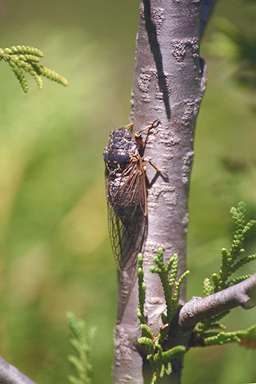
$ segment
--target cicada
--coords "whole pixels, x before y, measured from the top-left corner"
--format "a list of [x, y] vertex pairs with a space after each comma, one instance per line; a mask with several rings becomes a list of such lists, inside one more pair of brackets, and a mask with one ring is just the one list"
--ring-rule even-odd
[[[145, 150], [151, 130], [159, 125], [159, 121], [155, 120], [148, 126], [139, 132], [134, 134], [132, 124], [115, 130], [110, 134], [109, 141], [104, 151], [106, 190], [108, 204], [109, 228], [113, 251], [117, 261], [119, 270], [125, 269], [128, 271], [136, 262], [137, 255], [141, 250], [144, 238], [147, 232], [147, 201], [149, 182], [146, 171], [147, 164], [150, 164], [159, 172], [158, 168], [149, 160], [144, 159]], [[145, 139], [143, 139], [142, 132], [146, 132]]]

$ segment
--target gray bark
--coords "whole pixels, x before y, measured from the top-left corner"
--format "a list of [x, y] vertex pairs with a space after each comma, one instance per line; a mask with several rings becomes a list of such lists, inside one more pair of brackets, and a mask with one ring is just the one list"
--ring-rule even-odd
[[[146, 307], [150, 325], [157, 331], [160, 324], [160, 316], [165, 304], [161, 285], [158, 277], [149, 271], [155, 251], [161, 245], [166, 249], [166, 258], [176, 251], [179, 255], [180, 273], [184, 272], [186, 265], [186, 237], [188, 221], [188, 200], [189, 186], [193, 157], [194, 128], [205, 86], [205, 72], [203, 63], [199, 56], [200, 22], [201, 7], [199, 0], [170, 0], [143, 0], [140, 5], [140, 19], [137, 40], [135, 75], [132, 100], [132, 117], [137, 131], [157, 118], [161, 123], [151, 136], [146, 149], [146, 157], [151, 158], [168, 180], [158, 176], [149, 190], [148, 203], [148, 234], [143, 247], [145, 276], [147, 290]], [[138, 384], [143, 383], [141, 355], [136, 351], [135, 344], [139, 333], [136, 315], [137, 299], [137, 288], [135, 284], [126, 304], [122, 304], [122, 298], [129, 284], [129, 276], [125, 276], [125, 271], [121, 272], [121, 283], [119, 289], [119, 305], [126, 305], [123, 309], [123, 317], [118, 319], [115, 338], [116, 344], [116, 352], [113, 372], [115, 384], [133, 383]], [[180, 372], [176, 372], [170, 382], [178, 383], [180, 379]], [[150, 178], [154, 178], [154, 173], [149, 167], [148, 174]], [[183, 289], [181, 300], [185, 300], [185, 289]]]

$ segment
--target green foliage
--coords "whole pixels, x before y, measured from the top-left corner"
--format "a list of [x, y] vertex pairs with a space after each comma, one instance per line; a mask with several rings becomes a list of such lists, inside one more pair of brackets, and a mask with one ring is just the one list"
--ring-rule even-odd
[[215, 335], [207, 337], [204, 340], [204, 342], [206, 346], [215, 345], [222, 345], [228, 343], [239, 342], [240, 340], [236, 332], [220, 332]]
[[[250, 254], [245, 248], [245, 242], [247, 237], [250, 232], [256, 225], [256, 220], [252, 219], [248, 220], [247, 215], [247, 208], [245, 202], [239, 202], [237, 207], [232, 207], [230, 212], [234, 226], [234, 230], [232, 242], [229, 249], [223, 248], [221, 251], [222, 261], [219, 271], [211, 274], [212, 275], [204, 280], [204, 295], [207, 296], [234, 285], [250, 277], [250, 275], [244, 273], [237, 276], [233, 276], [239, 269], [252, 261], [256, 260], [256, 254]], [[229, 313], [229, 311], [225, 311], [217, 316], [213, 316], [197, 324], [195, 328], [196, 333], [202, 338], [204, 345], [221, 345], [227, 343], [236, 342], [242, 344], [242, 340], [249, 342], [249, 339], [255, 331], [255, 326], [251, 327], [247, 330], [243, 331], [227, 332], [223, 331], [226, 327], [219, 321]]]
[[158, 382], [158, 380], [162, 378], [171, 374], [172, 372], [172, 363], [173, 359], [174, 359], [185, 353], [185, 347], [181, 345], [176, 346], [166, 351], [163, 351], [161, 344], [157, 343], [155, 343], [154, 349], [153, 353], [149, 354], [148, 353], [147, 359], [151, 365], [153, 373], [152, 376], [151, 384], [154, 384]]
[[238, 331], [237, 332], [237, 336], [239, 337], [239, 341], [240, 345], [247, 348], [256, 349], [256, 325], [254, 325], [244, 330]]
[[43, 82], [42, 77], [45, 77], [62, 85], [67, 86], [68, 84], [67, 80], [62, 76], [53, 70], [39, 63], [43, 55], [42, 51], [37, 48], [21, 45], [23, 46], [14, 46], [10, 48], [0, 48], [0, 60], [4, 61], [8, 64], [18, 80], [24, 92], [27, 93], [29, 89], [29, 85], [27, 80], [25, 74], [26, 73], [32, 76], [39, 88], [43, 88]]
[[246, 238], [250, 231], [255, 227], [256, 221], [255, 219], [247, 220], [247, 209], [244, 202], [239, 202], [237, 207], [231, 207], [231, 214], [234, 225], [234, 233], [230, 249], [223, 248], [221, 251], [221, 256], [222, 262], [219, 271], [216, 273], [212, 273], [210, 277], [204, 280], [204, 295], [206, 296], [215, 293], [240, 282], [249, 277], [249, 274], [243, 274], [239, 276], [233, 276], [239, 269], [252, 261], [256, 260], [256, 254], [251, 254], [244, 248]]
[[178, 273], [178, 255], [176, 254], [170, 257], [169, 261], [166, 264], [164, 261], [164, 250], [161, 248], [159, 248], [154, 258], [154, 264], [151, 268], [151, 272], [159, 275], [163, 289], [165, 297], [166, 305], [166, 315], [167, 317], [165, 323], [171, 323], [172, 320], [177, 312], [179, 306], [179, 302], [180, 290], [183, 282], [186, 277], [189, 273], [189, 271], [184, 272], [179, 278], [177, 277]]
[[140, 322], [141, 336], [137, 341], [144, 354], [152, 369], [152, 375], [151, 384], [155, 384], [160, 379], [166, 375], [170, 375], [172, 371], [172, 360], [186, 352], [185, 346], [181, 345], [173, 346], [169, 348], [170, 342], [169, 332], [170, 326], [179, 308], [180, 289], [185, 278], [189, 272], [187, 271], [178, 278], [178, 257], [175, 253], [165, 264], [164, 259], [164, 248], [159, 248], [154, 258], [154, 264], [151, 268], [152, 273], [158, 274], [163, 288], [166, 304], [166, 313], [162, 314], [163, 325], [160, 329], [158, 335], [154, 335], [152, 330], [147, 324], [147, 319], [144, 311], [146, 287], [144, 280], [143, 259], [142, 253], [138, 255], [137, 262], [138, 287], [139, 297], [139, 301], [137, 313]]
[[74, 350], [74, 354], [69, 355], [68, 359], [75, 371], [75, 375], [69, 376], [69, 380], [70, 384], [91, 384], [92, 371], [91, 356], [90, 358], [91, 343], [95, 330], [91, 329], [87, 335], [86, 331], [85, 322], [76, 318], [74, 314], [70, 313], [67, 314], [68, 320], [68, 324], [70, 332], [70, 343]]
[[204, 344], [207, 346], [217, 345], [221, 345], [229, 343], [237, 343], [244, 347], [254, 349], [256, 348], [256, 325], [254, 325], [244, 330], [240, 330], [232, 332], [220, 332], [214, 335], [206, 337], [204, 340]]
[[[138, 339], [138, 343], [143, 350], [146, 355], [146, 359], [149, 363], [151, 367], [152, 371], [152, 375], [151, 384], [155, 384], [158, 380], [162, 378], [166, 375], [170, 375], [172, 371], [172, 362], [173, 360], [186, 352], [186, 348], [182, 345], [178, 345], [168, 349], [164, 351], [163, 345], [166, 340], [168, 333], [165, 331], [168, 331], [168, 327], [163, 327], [157, 336], [153, 336], [153, 334], [147, 329], [148, 336], [143, 336]], [[142, 334], [145, 333], [145, 329], [146, 328], [142, 327]]]

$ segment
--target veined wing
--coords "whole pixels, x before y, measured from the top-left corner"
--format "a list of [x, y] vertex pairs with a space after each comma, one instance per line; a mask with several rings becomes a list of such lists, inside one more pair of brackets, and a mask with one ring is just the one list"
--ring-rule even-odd
[[115, 257], [118, 263], [119, 269], [125, 269], [129, 272], [131, 268], [136, 262], [136, 258], [141, 249], [147, 230], [147, 222], [146, 211], [147, 197], [146, 176], [145, 171], [140, 169], [137, 163], [131, 163], [123, 172], [121, 179], [120, 185], [116, 190], [114, 194], [111, 193], [111, 181], [106, 176], [106, 185], [107, 195], [111, 197], [111, 203], [108, 198], [108, 207], [109, 229], [112, 246]]

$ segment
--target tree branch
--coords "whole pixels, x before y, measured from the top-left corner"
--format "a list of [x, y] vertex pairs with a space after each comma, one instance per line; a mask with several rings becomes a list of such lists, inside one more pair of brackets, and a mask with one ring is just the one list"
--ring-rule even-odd
[[35, 383], [22, 373], [15, 367], [10, 364], [2, 358], [0, 356], [0, 383], [3, 384], [35, 384]]
[[[150, 267], [153, 263], [153, 257], [160, 244], [166, 249], [165, 256], [167, 258], [176, 251], [179, 256], [179, 276], [186, 270], [186, 236], [188, 221], [188, 201], [190, 174], [192, 169], [194, 132], [196, 120], [205, 87], [205, 68], [199, 54], [200, 35], [199, 31], [200, 17], [200, 2], [188, 0], [177, 1], [155, 0], [140, 0], [140, 22], [137, 40], [135, 73], [132, 102], [132, 117], [137, 131], [157, 118], [161, 123], [150, 136], [145, 155], [152, 160], [167, 178], [157, 177], [149, 167], [147, 173], [152, 185], [148, 192], [148, 231], [146, 240], [143, 246], [145, 279], [147, 290], [145, 310], [148, 317], [148, 323], [152, 329], [158, 331], [161, 323], [161, 314], [165, 306], [163, 291], [158, 277], [150, 272]], [[116, 346], [115, 362], [113, 372], [115, 383], [132, 383], [140, 384], [144, 381], [141, 373], [142, 359], [135, 346], [139, 331], [136, 313], [138, 299], [137, 284], [131, 290], [128, 302], [121, 301], [127, 293], [131, 278], [126, 271], [120, 271], [119, 296], [119, 309], [121, 306], [123, 317], [118, 319], [115, 338]], [[173, 372], [174, 382], [178, 384], [182, 364], [177, 364], [179, 372]], [[185, 289], [181, 290], [182, 301], [185, 301]]]
[[193, 298], [182, 307], [179, 316], [179, 325], [184, 328], [191, 328], [198, 322], [236, 307], [241, 306], [245, 309], [249, 309], [256, 305], [256, 273], [254, 275], [240, 283], [204, 298]]

